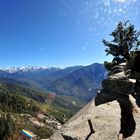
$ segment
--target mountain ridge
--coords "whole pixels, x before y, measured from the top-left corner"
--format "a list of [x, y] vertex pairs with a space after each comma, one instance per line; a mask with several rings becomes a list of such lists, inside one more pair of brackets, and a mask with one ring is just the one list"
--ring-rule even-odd
[[[21, 82], [30, 87], [35, 87], [41, 90], [54, 92], [59, 95], [73, 96], [79, 98], [84, 99], [89, 101], [90, 100], [94, 97], [96, 92], [101, 86], [101, 81], [105, 78], [107, 74], [106, 70], [103, 65], [98, 63], [95, 63], [88, 66], [78, 66], [68, 67], [64, 69], [60, 68], [51, 68], [31, 67], [26, 67], [29, 68], [28, 71], [24, 71], [20, 70], [23, 68], [14, 69], [16, 71], [11, 73], [9, 69], [5, 71], [4, 70], [0, 70], [0, 77], [3, 78], [8, 78]], [[10, 69], [13, 70], [14, 68]]]
[[83, 99], [90, 100], [96, 96], [97, 89], [98, 90], [99, 90], [101, 86], [101, 81], [107, 77], [107, 73], [105, 69], [102, 64], [95, 63], [95, 64], [90, 65], [83, 68], [81, 68], [66, 76], [59, 79], [52, 83], [47, 87], [48, 89], [53, 91], [57, 93], [57, 94], [61, 94], [74, 96]]

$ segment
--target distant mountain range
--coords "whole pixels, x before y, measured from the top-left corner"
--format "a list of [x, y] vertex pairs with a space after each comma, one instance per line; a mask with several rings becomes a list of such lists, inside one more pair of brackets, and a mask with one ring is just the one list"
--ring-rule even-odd
[[10, 73], [23, 72], [36, 71], [40, 70], [44, 70], [48, 69], [46, 70], [51, 69], [53, 68], [45, 67], [32, 66], [28, 66], [26, 67], [16, 67], [4, 68], [0, 68], [1, 71], [4, 71]]
[[[17, 137], [21, 137], [20, 133], [16, 133], [21, 131], [21, 128], [26, 128], [40, 138], [47, 138], [51, 136], [55, 131], [73, 115], [86, 104], [89, 100], [93, 99], [96, 95], [96, 91], [101, 87], [101, 83], [102, 79], [106, 78], [107, 73], [103, 65], [98, 63], [87, 66], [79, 66], [69, 67], [64, 69], [60, 68], [33, 67], [12, 68], [0, 69], [0, 117], [1, 115], [0, 124], [1, 129], [0, 132], [0, 139], [3, 140], [3, 139], [13, 137], [13, 139], [17, 139]], [[40, 118], [41, 115], [44, 118]]]
[[76, 70], [61, 78], [60, 78], [53, 82], [47, 85], [46, 84], [47, 89], [53, 91], [58, 94], [61, 95], [61, 94], [71, 96], [77, 97], [86, 100], [90, 100], [95, 97], [97, 90], [100, 89], [101, 85], [101, 81], [106, 78], [107, 74], [107, 73], [103, 65], [99, 64], [94, 64], [92, 65], [83, 67]]
[[101, 86], [101, 81], [106, 78], [107, 74], [107, 72], [102, 64], [101, 64], [96, 63], [88, 66], [76, 66], [70, 67], [64, 68], [66, 69], [51, 67], [53, 68], [41, 67], [28, 67], [14, 68], [10, 68], [0, 69], [0, 82], [3, 83], [12, 83], [16, 81], [16, 84], [19, 84], [27, 87], [31, 87], [45, 91], [50, 91], [55, 93], [59, 95], [63, 95], [75, 97], [80, 98], [86, 100], [90, 100], [95, 97], [96, 93], [96, 92]]

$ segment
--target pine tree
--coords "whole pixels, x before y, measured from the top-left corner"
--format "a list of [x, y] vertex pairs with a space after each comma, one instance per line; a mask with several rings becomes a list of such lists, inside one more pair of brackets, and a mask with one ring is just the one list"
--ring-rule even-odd
[[104, 45], [107, 47], [105, 51], [106, 51], [107, 55], [111, 55], [115, 58], [111, 61], [114, 63], [118, 63], [117, 64], [123, 61], [130, 60], [130, 50], [133, 49], [138, 49], [138, 48], [140, 44], [139, 35], [140, 37], [140, 31], [139, 33], [136, 29], [135, 31], [135, 26], [133, 25], [128, 21], [124, 23], [120, 22], [118, 24], [115, 30], [110, 34], [113, 38], [113, 40], [111, 42], [107, 41], [104, 39], [103, 40]]
[[3, 119], [1, 117], [0, 122], [0, 139], [2, 139], [4, 135], [5, 127], [5, 123]]
[[5, 124], [6, 130], [7, 137], [8, 136], [10, 136], [14, 130], [15, 129], [15, 125], [12, 118], [11, 117], [9, 113], [8, 112]]
[[10, 138], [11, 136], [12, 138], [12, 135], [15, 130], [15, 124], [12, 118], [9, 113], [7, 115], [3, 116], [0, 120], [0, 140], [6, 140]]

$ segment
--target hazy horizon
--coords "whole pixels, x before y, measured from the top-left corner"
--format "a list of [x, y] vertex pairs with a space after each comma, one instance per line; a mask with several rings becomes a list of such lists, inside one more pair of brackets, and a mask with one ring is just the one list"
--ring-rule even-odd
[[96, 62], [94, 63], [83, 65], [78, 64], [80, 65], [76, 64], [78, 65], [68, 65], [63, 67], [61, 66], [46, 66], [48, 65], [45, 66], [41, 65], [43, 66], [39, 65], [41, 66], [37, 65], [39, 66], [35, 65], [31, 65], [19, 66], [14, 66], [4, 67], [0, 67], [0, 69], [4, 69], [15, 68], [30, 68], [34, 67], [41, 68], [60, 68], [64, 69], [69, 67], [82, 66], [87, 66], [98, 63], [98, 64], [102, 64], [104, 63], [100, 63]]

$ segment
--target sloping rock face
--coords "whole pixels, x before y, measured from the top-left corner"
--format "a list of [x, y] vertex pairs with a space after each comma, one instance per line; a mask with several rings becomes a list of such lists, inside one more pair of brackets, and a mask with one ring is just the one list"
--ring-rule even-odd
[[[139, 126], [140, 118], [139, 112], [140, 112], [138, 101], [140, 101], [138, 91], [136, 91], [137, 87], [136, 85], [128, 80], [117, 80], [107, 79], [109, 80], [104, 80], [102, 83], [103, 88], [100, 92], [95, 99], [95, 104], [98, 105], [106, 103], [112, 101], [117, 100], [120, 106], [121, 112], [120, 129], [119, 134], [121, 134], [122, 135], [120, 139], [119, 140], [129, 139], [133, 139], [133, 137], [135, 137], [136, 140], [140, 139], [139, 137], [140, 135], [136, 132], [140, 130]], [[138, 136], [134, 136], [135, 135], [136, 135]]]
[[103, 89], [99, 92], [98, 93], [95, 99], [96, 100], [93, 100], [85, 107], [74, 116], [58, 131], [48, 140], [140, 140], [140, 106], [140, 83], [134, 83], [132, 82], [128, 79], [121, 76], [122, 75], [120, 72], [119, 77], [117, 73], [117, 75], [113, 75], [106, 80], [103, 80], [102, 85]]
[[95, 107], [95, 103], [96, 102], [92, 101], [84, 108], [68, 121], [65, 125], [50, 138], [50, 140], [104, 140], [102, 139], [109, 140], [113, 140], [117, 139], [120, 129], [120, 125], [121, 111], [119, 105], [120, 104], [116, 101], [115, 101], [101, 105]]
[[126, 139], [127, 140], [140, 140], [140, 109], [136, 103], [137, 102], [133, 99], [135, 98], [130, 98], [130, 99], [133, 103], [134, 105], [135, 103], [135, 107], [136, 111], [133, 112], [133, 115], [136, 125], [134, 134]]

